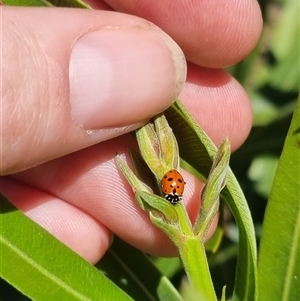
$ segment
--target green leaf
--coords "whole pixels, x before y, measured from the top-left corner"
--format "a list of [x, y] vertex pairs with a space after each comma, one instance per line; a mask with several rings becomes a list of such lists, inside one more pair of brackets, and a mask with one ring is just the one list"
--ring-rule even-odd
[[137, 197], [141, 199], [142, 202], [147, 204], [148, 208], [145, 206], [147, 210], [165, 223], [172, 224], [178, 224], [178, 215], [175, 209], [176, 208], [163, 198], [159, 196], [145, 192], [141, 191], [137, 193]]
[[162, 157], [160, 142], [154, 127], [153, 123], [147, 123], [147, 124], [136, 130], [136, 136], [139, 147], [140, 152], [142, 157], [147, 164], [149, 168], [152, 172], [158, 179], [162, 178], [165, 172], [165, 168], [162, 161]]
[[154, 118], [155, 129], [160, 143], [161, 151], [161, 157], [167, 167], [166, 168], [165, 172], [166, 172], [172, 169], [179, 169], [179, 155], [177, 142], [175, 137], [164, 115], [160, 114]]
[[52, 6], [59, 7], [65, 7], [86, 8], [92, 8], [81, 0], [48, 0], [50, 1], [44, 0], [2, 0], [5, 5], [19, 6], [38, 7], [45, 7], [43, 6], [50, 7], [54, 7]]
[[109, 300], [113, 301], [118, 300], [133, 300], [93, 266], [63, 244], [42, 228], [36, 224], [9, 203], [5, 198], [1, 196], [0, 203], [0, 237], [1, 263], [0, 276], [27, 296], [34, 300], [46, 301], [61, 300], [68, 301], [85, 300]]
[[[224, 228], [222, 224], [221, 226], [220, 220], [214, 233], [210, 239], [205, 243], [205, 249], [208, 257], [210, 258], [212, 254], [216, 253], [220, 246], [224, 235]], [[211, 264], [211, 261], [210, 262]]]
[[[227, 183], [221, 194], [222, 199], [226, 202], [233, 214], [239, 229], [239, 253], [236, 274], [235, 286], [233, 300], [241, 300], [245, 301], [256, 300], [257, 284], [257, 272], [256, 263], [257, 259], [256, 248], [256, 243], [253, 223], [249, 209], [246, 201], [239, 185], [230, 168], [227, 175]], [[193, 119], [188, 112], [178, 100], [174, 105], [165, 112], [168, 121], [173, 130], [178, 142], [180, 156], [206, 178], [208, 175], [217, 149], [205, 133]]]
[[[119, 155], [116, 155], [115, 160], [115, 162], [132, 188], [134, 192], [139, 191], [145, 191], [151, 193], [152, 191], [152, 189], [145, 184], [137, 178], [137, 177], [127, 165], [121, 158]], [[142, 204], [140, 204], [142, 208], [143, 208]]]
[[4, 5], [21, 6], [32, 6], [36, 7], [43, 6], [51, 7], [53, 6], [49, 1], [43, 0], [2, 0], [2, 1]]
[[226, 138], [221, 145], [217, 153], [212, 166], [205, 185], [203, 189], [201, 194], [202, 202], [200, 212], [196, 221], [193, 229], [194, 233], [200, 237], [204, 241], [207, 233], [212, 222], [215, 216], [219, 209], [219, 196], [226, 183], [226, 177], [229, 163], [230, 155], [230, 142]]
[[100, 262], [98, 262], [96, 266], [100, 269], [113, 281], [120, 287], [136, 300], [151, 301], [183, 301], [177, 290], [173, 286], [169, 280], [165, 277], [143, 253], [119, 239], [118, 237], [115, 237], [113, 244]]
[[53, 6], [60, 7], [65, 7], [82, 8], [87, 8], [91, 9], [91, 7], [83, 1], [79, 0], [49, 0], [49, 2], [51, 2]]
[[299, 98], [290, 127], [278, 165], [265, 215], [262, 233], [258, 267], [259, 277], [258, 290], [259, 288], [259, 301], [272, 300], [300, 300], [300, 210], [300, 135], [299, 131], [300, 127], [300, 98]]

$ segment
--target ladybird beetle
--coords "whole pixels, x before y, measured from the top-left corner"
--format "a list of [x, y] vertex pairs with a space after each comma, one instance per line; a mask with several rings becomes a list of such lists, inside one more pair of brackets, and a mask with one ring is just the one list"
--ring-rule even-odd
[[181, 201], [184, 189], [185, 184], [184, 180], [182, 176], [177, 170], [174, 169], [167, 172], [162, 179], [162, 191], [165, 196], [165, 199], [169, 201], [172, 204], [176, 204], [180, 201]]

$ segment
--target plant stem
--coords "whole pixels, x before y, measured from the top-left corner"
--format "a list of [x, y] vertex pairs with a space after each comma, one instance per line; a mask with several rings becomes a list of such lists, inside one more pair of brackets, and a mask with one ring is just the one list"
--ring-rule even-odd
[[201, 300], [210, 301], [217, 301], [208, 265], [205, 251], [204, 244], [200, 241], [199, 237], [194, 236], [190, 237], [186, 237], [186, 239], [181, 241], [180, 245], [178, 245], [179, 250], [181, 259], [183, 263], [189, 281], [196, 290], [200, 292], [200, 294], [204, 298]]

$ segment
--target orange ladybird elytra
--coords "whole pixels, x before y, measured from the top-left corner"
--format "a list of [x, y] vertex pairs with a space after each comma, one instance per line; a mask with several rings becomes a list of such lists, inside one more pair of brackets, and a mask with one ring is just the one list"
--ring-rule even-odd
[[167, 200], [172, 204], [176, 204], [180, 201], [182, 200], [182, 196], [184, 191], [185, 182], [182, 176], [177, 170], [173, 169], [166, 173], [162, 179], [162, 191], [165, 196], [166, 200]]

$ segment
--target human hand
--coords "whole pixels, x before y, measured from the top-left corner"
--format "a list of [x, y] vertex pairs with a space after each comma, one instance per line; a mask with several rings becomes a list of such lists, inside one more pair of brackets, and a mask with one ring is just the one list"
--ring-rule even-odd
[[[257, 42], [261, 29], [261, 18], [258, 5], [255, 1], [231, 1], [223, 2], [201, 1], [196, 8], [194, 1], [153, 3], [149, 4], [145, 0], [133, 1], [110, 1], [111, 9], [132, 14], [126, 15], [114, 12], [53, 8], [23, 8], [1, 7], [3, 19], [2, 82], [1, 113], [2, 125], [1, 174], [9, 176], [1, 178], [1, 191], [19, 208], [65, 243], [92, 263], [98, 261], [108, 248], [113, 233], [146, 252], [159, 255], [175, 255], [175, 250], [166, 237], [150, 223], [148, 217], [135, 203], [131, 189], [116, 168], [114, 161], [115, 153], [126, 153], [128, 147], [136, 147], [132, 137], [126, 133], [138, 127], [154, 115], [167, 108], [181, 91], [179, 97], [217, 145], [228, 135], [234, 150], [244, 141], [251, 127], [251, 109], [248, 98], [241, 86], [220, 68], [236, 63], [248, 54]], [[188, 211], [193, 219], [199, 205], [198, 197], [202, 184], [189, 174], [182, 171], [187, 183], [184, 198]], [[141, 16], [156, 23], [182, 47], [188, 61], [187, 82], [183, 85], [185, 77], [185, 64], [180, 50], [164, 33], [148, 22], [131, 15]], [[93, 7], [102, 8], [107, 7], [102, 3], [97, 3]]]

